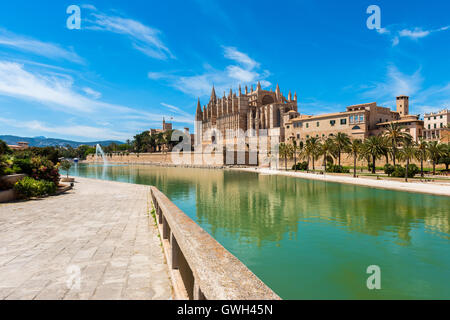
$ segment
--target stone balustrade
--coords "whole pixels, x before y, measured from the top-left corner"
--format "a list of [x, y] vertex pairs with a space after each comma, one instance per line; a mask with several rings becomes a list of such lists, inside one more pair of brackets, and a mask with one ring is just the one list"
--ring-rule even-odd
[[157, 222], [162, 238], [162, 242], [172, 279], [176, 299], [203, 300], [280, 300], [278, 296], [256, 276], [239, 260], [221, 245], [196, 223], [183, 212], [155, 187], [151, 187], [151, 194], [156, 213]]

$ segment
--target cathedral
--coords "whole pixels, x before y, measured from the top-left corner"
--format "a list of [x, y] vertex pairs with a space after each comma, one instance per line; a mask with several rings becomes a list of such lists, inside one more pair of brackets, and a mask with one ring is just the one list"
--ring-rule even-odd
[[252, 86], [249, 92], [247, 85], [243, 93], [240, 85], [237, 94], [230, 89], [228, 96], [224, 93], [222, 98], [217, 97], [214, 86], [208, 104], [202, 107], [199, 99], [198, 101], [196, 115], [196, 134], [199, 140], [196, 140], [196, 144], [207, 144], [214, 143], [215, 138], [219, 133], [225, 140], [227, 130], [241, 130], [245, 133], [252, 128], [257, 135], [260, 129], [267, 129], [267, 133], [270, 138], [276, 137], [280, 142], [284, 141], [284, 123], [298, 116], [297, 107], [297, 93], [292, 94], [289, 90], [288, 98], [284, 97], [277, 83], [275, 91], [262, 89], [259, 81], [255, 91]]

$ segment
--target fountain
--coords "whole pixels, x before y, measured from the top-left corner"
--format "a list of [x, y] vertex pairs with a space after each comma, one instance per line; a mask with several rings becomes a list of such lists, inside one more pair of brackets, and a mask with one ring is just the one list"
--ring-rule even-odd
[[104, 152], [99, 144], [97, 144], [96, 147], [95, 158], [96, 156], [96, 162], [98, 162], [98, 155], [100, 154], [102, 158], [104, 166], [105, 165], [109, 164], [108, 163], [106, 156]]

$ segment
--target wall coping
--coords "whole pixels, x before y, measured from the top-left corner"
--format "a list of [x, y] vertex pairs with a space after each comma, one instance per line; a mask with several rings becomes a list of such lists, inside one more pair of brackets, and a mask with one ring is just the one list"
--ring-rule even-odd
[[[268, 287], [239, 260], [222, 246], [210, 235], [175, 205], [160, 191], [155, 187], [151, 187], [151, 192], [157, 215], [161, 215], [158, 222], [168, 223], [170, 235], [169, 239], [175, 238], [176, 243], [184, 256], [193, 274], [195, 285], [201, 292], [201, 296], [209, 300], [280, 300], [279, 296]], [[194, 297], [199, 295], [194, 293]]]

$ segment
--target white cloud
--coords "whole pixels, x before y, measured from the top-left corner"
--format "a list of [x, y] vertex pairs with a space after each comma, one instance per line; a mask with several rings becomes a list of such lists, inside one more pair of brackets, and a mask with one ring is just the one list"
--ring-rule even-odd
[[81, 5], [81, 8], [94, 11], [97, 11], [97, 9], [94, 5], [88, 4], [85, 4]]
[[254, 69], [255, 67], [259, 67], [259, 63], [252, 59], [246, 54], [239, 51], [234, 47], [227, 47], [223, 46], [224, 52], [224, 57], [228, 59], [236, 61], [236, 62], [241, 64], [247, 68], [245, 69]]
[[436, 29], [424, 30], [423, 28], [415, 27], [417, 28], [407, 29], [407, 28], [399, 30], [395, 30], [395, 27], [385, 28], [378, 29], [377, 32], [382, 35], [387, 35], [391, 40], [392, 46], [397, 46], [400, 42], [400, 38], [406, 38], [412, 40], [418, 41], [418, 40], [429, 36], [434, 33], [437, 33], [443, 31], [449, 30], [450, 26], [446, 26]]
[[82, 90], [88, 95], [95, 99], [97, 99], [101, 98], [102, 94], [101, 93], [94, 90], [88, 87], [84, 87]]
[[417, 93], [421, 88], [423, 80], [419, 69], [414, 73], [410, 75], [402, 73], [394, 66], [389, 66], [387, 72], [386, 79], [382, 82], [374, 83], [369, 90], [365, 92], [365, 96], [371, 97], [376, 100], [393, 99], [393, 97], [400, 95], [413, 95]]
[[12, 33], [5, 29], [0, 28], [0, 46], [4, 46], [12, 48], [20, 51], [29, 52], [41, 56], [54, 59], [62, 59], [80, 64], [84, 63], [83, 59], [79, 56], [72, 50], [67, 50], [56, 44], [41, 41]]
[[216, 93], [220, 95], [224, 90], [228, 95], [228, 91], [231, 87], [236, 90], [239, 84], [246, 85], [250, 85], [260, 81], [262, 86], [267, 87], [272, 84], [266, 80], [270, 75], [269, 71], [265, 70], [260, 71], [260, 64], [251, 58], [246, 54], [239, 51], [233, 47], [224, 47], [224, 57], [234, 62], [221, 70], [216, 69], [205, 63], [205, 69], [202, 74], [189, 76], [185, 75], [178, 76], [174, 74], [168, 73], [149, 72], [148, 77], [153, 80], [165, 80], [168, 84], [185, 93], [196, 97], [210, 95], [213, 83], [216, 89]]
[[91, 24], [85, 28], [91, 30], [106, 31], [127, 36], [131, 39], [133, 47], [150, 57], [162, 60], [169, 58], [175, 58], [168, 48], [160, 38], [161, 34], [160, 30], [147, 26], [138, 21], [117, 16], [108, 15], [103, 13], [91, 13], [92, 19], [87, 19], [87, 22]]
[[385, 81], [375, 83], [362, 93], [363, 96], [372, 100], [370, 101], [382, 101], [381, 105], [385, 105], [395, 109], [395, 97], [399, 95], [406, 95], [410, 96], [410, 107], [411, 113], [422, 114], [426, 112], [435, 111], [450, 107], [450, 82], [441, 85], [437, 85], [426, 88], [423, 87], [424, 80], [420, 69], [411, 74], [406, 74], [399, 71], [397, 67], [389, 65]]
[[[165, 115], [174, 117], [173, 122], [184, 123], [188, 123], [192, 121], [192, 116], [180, 112], [176, 113], [167, 111], [163, 113], [153, 112], [149, 112], [125, 106], [103, 102], [98, 100], [101, 94], [87, 87], [77, 89], [72, 78], [66, 75], [57, 75], [43, 71], [29, 70], [25, 69], [24, 65], [12, 62], [0, 60], [0, 96], [12, 97], [12, 98], [41, 104], [53, 110], [78, 116], [87, 116], [89, 120], [96, 119], [104, 121], [111, 119], [112, 122], [125, 119], [136, 119], [150, 121], [159, 121]], [[84, 92], [93, 98], [84, 95], [78, 92]]]
[[9, 126], [34, 132], [37, 134], [42, 134], [42, 133], [68, 136], [96, 140], [119, 140], [124, 141], [134, 134], [131, 132], [123, 132], [111, 130], [107, 128], [97, 127], [82, 125], [72, 125], [60, 126], [50, 125], [36, 120], [30, 121], [19, 121], [12, 119], [0, 118], [0, 122]]

